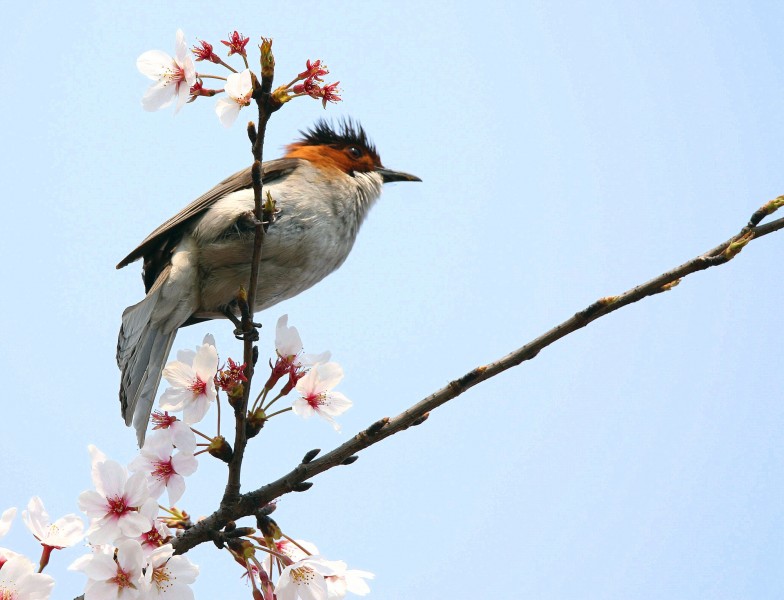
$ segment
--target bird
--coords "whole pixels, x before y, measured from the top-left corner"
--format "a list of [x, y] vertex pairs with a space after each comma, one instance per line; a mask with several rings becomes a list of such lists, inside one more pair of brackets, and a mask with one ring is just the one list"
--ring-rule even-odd
[[[116, 266], [118, 270], [142, 258], [142, 276], [146, 295], [141, 301], [125, 309], [118, 338], [116, 359], [121, 375], [119, 396], [124, 423], [135, 426], [138, 443], [142, 447], [161, 375], [178, 329], [201, 321], [239, 316], [236, 298], [241, 287], [249, 284], [255, 230], [254, 201], [250, 166], [226, 178], [155, 229]], [[301, 137], [286, 147], [283, 157], [262, 163], [263, 190], [275, 201], [275, 218], [269, 223], [263, 243], [253, 312], [261, 311], [303, 292], [340, 267], [352, 249], [361, 224], [380, 195], [383, 183], [422, 180], [414, 175], [385, 168], [373, 143], [357, 120], [344, 119], [334, 124], [320, 119], [309, 130], [299, 132]]]

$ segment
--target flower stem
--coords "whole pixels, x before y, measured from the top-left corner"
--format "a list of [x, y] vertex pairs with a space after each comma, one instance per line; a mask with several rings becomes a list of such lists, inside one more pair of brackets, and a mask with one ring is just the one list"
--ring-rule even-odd
[[191, 426], [191, 430], [196, 434], [202, 437], [210, 442], [212, 442], [212, 438], [192, 427]]
[[215, 75], [198, 73], [196, 74], [197, 78], [205, 79], [204, 78], [212, 79], [216, 79], [220, 80], [227, 81], [227, 78], [225, 77]]
[[269, 415], [267, 415], [267, 419], [268, 419], [279, 414], [292, 410], [292, 407], [289, 407], [282, 409], [273, 413]]
[[280, 393], [272, 399], [267, 405], [263, 407], [264, 412], [265, 412], [279, 399], [284, 395]]

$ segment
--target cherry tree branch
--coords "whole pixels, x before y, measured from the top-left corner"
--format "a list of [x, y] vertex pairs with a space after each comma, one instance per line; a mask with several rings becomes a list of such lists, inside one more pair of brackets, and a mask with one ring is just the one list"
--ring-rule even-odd
[[267, 124], [273, 112], [279, 109], [281, 105], [273, 100], [270, 93], [274, 76], [274, 58], [271, 51], [271, 40], [262, 38], [261, 53], [261, 83], [252, 74], [253, 84], [253, 97], [258, 109], [258, 129], [252, 122], [248, 124], [248, 135], [252, 145], [253, 162], [251, 172], [254, 195], [254, 211], [255, 223], [254, 240], [248, 288], [243, 298], [241, 293], [238, 302], [242, 318], [241, 336], [243, 340], [245, 371], [246, 381], [241, 399], [233, 404], [235, 419], [235, 436], [233, 452], [229, 462], [228, 478], [221, 504], [222, 507], [233, 503], [239, 495], [241, 487], [241, 469], [248, 438], [246, 426], [248, 405], [257, 353], [254, 343], [258, 338], [258, 332], [252, 319], [253, 315], [260, 262], [265, 230], [265, 214], [263, 198], [263, 169], [262, 165], [264, 142]]
[[751, 241], [784, 228], [784, 217], [760, 226], [762, 220], [784, 205], [784, 195], [761, 206], [739, 233], [708, 251], [662, 274], [619, 295], [603, 297], [523, 346], [492, 362], [475, 368], [392, 418], [384, 417], [336, 448], [318, 458], [318, 450], [309, 451], [299, 465], [278, 479], [253, 491], [238, 496], [236, 502], [224, 504], [214, 513], [184, 532], [173, 541], [176, 554], [182, 554], [199, 544], [212, 540], [219, 544], [221, 529], [230, 521], [253, 515], [266, 504], [287, 493], [305, 491], [312, 486], [311, 478], [332, 468], [353, 463], [358, 452], [388, 437], [425, 421], [432, 410], [459, 396], [474, 386], [537, 356], [540, 351], [562, 338], [619, 309], [643, 299], [672, 289], [687, 275], [730, 262]]

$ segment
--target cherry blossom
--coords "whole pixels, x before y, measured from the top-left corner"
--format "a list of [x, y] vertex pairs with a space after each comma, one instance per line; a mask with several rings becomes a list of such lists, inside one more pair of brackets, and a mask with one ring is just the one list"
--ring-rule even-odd
[[304, 418], [310, 418], [314, 413], [331, 423], [335, 431], [340, 431], [340, 425], [332, 418], [341, 414], [354, 404], [340, 392], [330, 391], [343, 379], [343, 370], [335, 361], [315, 366], [296, 383], [296, 390], [302, 396], [293, 402], [292, 408], [294, 413]]
[[171, 544], [167, 544], [153, 551], [148, 558], [148, 564], [144, 577], [145, 599], [162, 598], [169, 600], [192, 600], [195, 596], [189, 585], [194, 582], [199, 573], [199, 568], [184, 556], [173, 556], [173, 548]]
[[58, 549], [72, 546], [80, 541], [84, 536], [84, 523], [76, 514], [69, 514], [51, 523], [42, 501], [39, 497], [35, 496], [30, 499], [26, 512], [24, 510], [22, 516], [25, 524], [42, 545]]
[[0, 599], [7, 600], [45, 600], [49, 598], [54, 584], [53, 578], [47, 575], [36, 573], [32, 562], [20, 555], [16, 555], [5, 562], [0, 570]]
[[137, 68], [142, 74], [155, 81], [148, 89], [142, 100], [143, 108], [148, 111], [156, 111], [165, 107], [172, 103], [176, 97], [177, 102], [175, 112], [179, 110], [189, 98], [190, 88], [196, 81], [196, 73], [194, 63], [189, 53], [182, 30], [178, 29], [176, 33], [176, 44], [175, 57], [173, 58], [163, 51], [155, 50], [148, 51], [139, 56], [137, 60]]
[[309, 556], [284, 568], [275, 587], [275, 593], [277, 600], [328, 600], [328, 591], [326, 576], [341, 575], [340, 565], [324, 559], [320, 556]]
[[219, 99], [216, 104], [215, 110], [218, 117], [224, 127], [229, 128], [235, 121], [239, 113], [240, 109], [250, 104], [253, 91], [253, 82], [250, 70], [247, 69], [239, 73], [233, 73], [228, 76], [224, 89], [228, 97]]
[[138, 473], [129, 476], [124, 468], [117, 462], [110, 460], [93, 462], [93, 480], [96, 490], [86, 490], [79, 495], [79, 506], [92, 520], [87, 536], [92, 544], [99, 544], [111, 542], [121, 537], [137, 538], [152, 527], [152, 522], [157, 510], [155, 500], [149, 497], [148, 485], [144, 474]]
[[153, 552], [165, 544], [171, 537], [171, 533], [168, 527], [157, 518], [153, 524], [152, 528], [148, 531], [142, 534], [138, 539], [142, 547], [143, 552], [145, 556], [149, 556]]
[[275, 343], [276, 353], [278, 357], [268, 380], [265, 384], [265, 389], [271, 389], [281, 377], [288, 374], [293, 381], [292, 388], [304, 374], [304, 370], [318, 363], [327, 362], [332, 355], [328, 350], [319, 354], [303, 354], [303, 343], [296, 327], [288, 325], [288, 315], [284, 315], [279, 318], [276, 327], [276, 336]]
[[89, 578], [85, 588], [84, 600], [115, 600], [119, 598], [126, 600], [133, 600], [141, 597], [143, 557], [142, 549], [138, 541], [129, 539], [121, 542], [117, 545], [115, 558], [115, 548], [111, 546], [105, 546], [94, 548], [95, 552], [80, 557], [67, 568], [71, 570], [83, 571]]
[[199, 422], [205, 415], [217, 395], [214, 379], [217, 372], [218, 362], [218, 355], [214, 344], [204, 342], [196, 352], [189, 350], [180, 350], [177, 355], [177, 360], [167, 364], [163, 371], [163, 376], [171, 385], [164, 393], [158, 402], [161, 409], [169, 411], [183, 411], [183, 421], [189, 425]]
[[169, 503], [173, 506], [181, 497], [185, 490], [184, 476], [189, 476], [195, 472], [198, 466], [198, 462], [192, 453], [180, 450], [173, 454], [174, 449], [169, 435], [163, 432], [157, 432], [147, 438], [139, 454], [129, 465], [129, 471], [142, 473], [147, 477], [150, 495], [155, 498], [160, 497], [165, 489], [168, 493]]
[[158, 430], [168, 435], [170, 443], [177, 448], [186, 452], [194, 453], [196, 449], [196, 437], [192, 429], [182, 421], [171, 415], [166, 412], [154, 411], [152, 415], [153, 430]]

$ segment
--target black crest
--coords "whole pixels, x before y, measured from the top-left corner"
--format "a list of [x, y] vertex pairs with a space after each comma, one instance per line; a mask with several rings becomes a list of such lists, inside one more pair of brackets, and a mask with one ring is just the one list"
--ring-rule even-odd
[[308, 131], [299, 131], [302, 136], [300, 143], [307, 145], [325, 145], [337, 148], [343, 148], [351, 146], [358, 146], [363, 149], [374, 158], [376, 163], [381, 164], [375, 147], [360, 124], [349, 118], [339, 120], [336, 127], [324, 119], [318, 120]]

